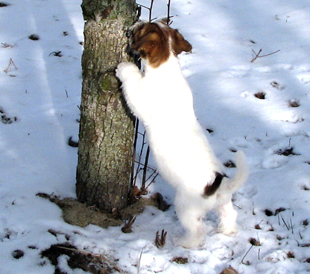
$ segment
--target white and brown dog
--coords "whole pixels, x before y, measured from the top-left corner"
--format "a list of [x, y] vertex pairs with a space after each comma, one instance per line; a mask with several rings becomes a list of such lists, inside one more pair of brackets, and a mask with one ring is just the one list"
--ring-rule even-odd
[[149, 143], [159, 171], [163, 178], [174, 187], [176, 192], [175, 201], [175, 209], [180, 222], [186, 230], [185, 236], [177, 240], [175, 244], [190, 248], [195, 247], [202, 243], [206, 233], [203, 219], [208, 211], [215, 209], [220, 213], [220, 231], [226, 234], [236, 233], [236, 220], [237, 214], [231, 202], [232, 194], [246, 182], [249, 172], [246, 156], [241, 150], [236, 153], [237, 170], [234, 178], [229, 179], [224, 172], [224, 167], [214, 154], [202, 128], [198, 122], [194, 112], [192, 92], [181, 71], [177, 57], [183, 51], [190, 52], [192, 47], [177, 30], [170, 28], [163, 20], [152, 23], [142, 21], [135, 24], [132, 29], [132, 49], [140, 54], [144, 68], [144, 72], [140, 71], [136, 65], [126, 62], [119, 64], [115, 73], [122, 83], [123, 93], [128, 105], [134, 114], [142, 121], [147, 133]]

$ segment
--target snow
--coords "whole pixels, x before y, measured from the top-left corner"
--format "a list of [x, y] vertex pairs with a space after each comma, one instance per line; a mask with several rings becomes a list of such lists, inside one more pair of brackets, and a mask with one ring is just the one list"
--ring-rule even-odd
[[[230, 265], [240, 273], [306, 273], [310, 272], [309, 226], [306, 221], [310, 218], [310, 138], [310, 29], [310, 5], [308, 0], [267, 0], [171, 1], [172, 27], [177, 28], [193, 46], [192, 54], [181, 54], [180, 61], [183, 71], [193, 91], [197, 116], [204, 128], [214, 130], [209, 139], [216, 153], [223, 162], [234, 161], [233, 150], [244, 149], [252, 168], [248, 183], [235, 194], [234, 203], [238, 213], [238, 234], [232, 237], [216, 233], [216, 216], [211, 212], [205, 220], [210, 229], [204, 245], [195, 251], [173, 246], [173, 238], [183, 233], [172, 207], [164, 213], [150, 206], [138, 217], [133, 227], [133, 233], [123, 234], [118, 226], [105, 229], [92, 225], [82, 228], [64, 223], [60, 209], [54, 204], [35, 195], [39, 192], [53, 194], [63, 197], [75, 197], [75, 172], [77, 161], [77, 149], [67, 145], [68, 137], [78, 140], [78, 126], [81, 85], [81, 60], [84, 23], [79, 1], [67, 0], [41, 0], [29, 1], [7, 0], [9, 6], [0, 8], [0, 111], [4, 113], [0, 122], [0, 274], [27, 273], [54, 274], [54, 266], [39, 254], [52, 245], [65, 242], [68, 234], [71, 243], [80, 249], [118, 259], [117, 265], [126, 273], [219, 273]], [[169, 202], [173, 200], [173, 190], [159, 176], [151, 187], [152, 192], [160, 191]], [[154, 4], [152, 17], [165, 17], [167, 1], [157, 0]], [[163, 229], [168, 232], [166, 245], [160, 249], [154, 245], [155, 232]], [[87, 273], [81, 270], [69, 270], [66, 256], [61, 256], [58, 263], [66, 273]], [[19, 260], [13, 257], [14, 250], [22, 250], [24, 254]], [[187, 258], [187, 263], [180, 264], [175, 261], [176, 257]], [[269, 55], [252, 61], [261, 48], [261, 55]], [[51, 229], [64, 233], [55, 236], [47, 231]], [[265, 100], [254, 97], [258, 93], [265, 93]], [[35, 41], [27, 38], [34, 33], [40, 38]], [[150, 0], [140, 0], [139, 4], [149, 6]], [[148, 18], [148, 11], [143, 9], [142, 18]], [[290, 107], [295, 101], [300, 106]], [[284, 151], [293, 152], [286, 157]], [[266, 210], [272, 212], [267, 217]]]

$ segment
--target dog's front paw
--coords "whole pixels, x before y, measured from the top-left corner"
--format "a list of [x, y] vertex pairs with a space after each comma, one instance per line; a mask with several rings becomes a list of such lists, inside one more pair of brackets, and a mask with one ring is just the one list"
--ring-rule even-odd
[[132, 63], [128, 62], [121, 62], [117, 67], [116, 72], [116, 76], [123, 82], [134, 74], [140, 74], [140, 72], [137, 66]]

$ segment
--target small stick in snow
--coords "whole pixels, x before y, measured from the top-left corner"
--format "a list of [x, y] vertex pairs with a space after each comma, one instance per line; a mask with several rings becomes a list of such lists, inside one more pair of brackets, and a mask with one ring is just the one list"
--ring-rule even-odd
[[244, 261], [245, 258], [248, 254], [254, 245], [251, 245], [250, 247], [243, 257], [241, 261], [242, 264], [247, 265], [251, 265], [251, 263], [249, 261], [245, 262]]
[[125, 225], [122, 227], [121, 231], [124, 233], [131, 233], [132, 231], [132, 226], [136, 219], [136, 216], [132, 217], [127, 221], [129, 222], [125, 221]]
[[8, 72], [11, 68], [12, 65], [16, 71], [17, 69], [17, 68], [12, 58], [10, 58], [8, 67], [4, 70], [5, 73], [9, 73]]
[[252, 48], [252, 52], [256, 55], [254, 57], [251, 61], [253, 63], [256, 59], [261, 58], [272, 55], [280, 51], [280, 50], [275, 51], [271, 53], [263, 55], [259, 55], [262, 53], [262, 49], [261, 49], [256, 53]]
[[1, 43], [3, 48], [13, 48], [14, 46], [14, 45], [9, 44], [5, 42], [3, 42]]
[[161, 235], [159, 235], [159, 231], [156, 232], [155, 244], [157, 248], [158, 247], [159, 248], [164, 246], [166, 242], [166, 240], [167, 232], [164, 230], [162, 230]]
[[143, 252], [144, 249], [142, 249], [140, 254], [137, 268], [137, 274], [141, 273], [140, 272], [141, 261]]

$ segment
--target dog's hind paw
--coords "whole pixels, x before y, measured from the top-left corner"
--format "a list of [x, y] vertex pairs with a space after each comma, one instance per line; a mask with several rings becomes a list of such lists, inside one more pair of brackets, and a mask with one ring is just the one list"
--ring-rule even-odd
[[181, 246], [185, 248], [190, 249], [196, 248], [202, 244], [203, 242], [204, 237], [193, 237], [183, 236], [183, 237], [176, 239], [173, 240], [175, 246]]
[[228, 236], [234, 236], [238, 231], [236, 226], [234, 225], [232, 226], [220, 226], [218, 229], [219, 233], [222, 233]]

